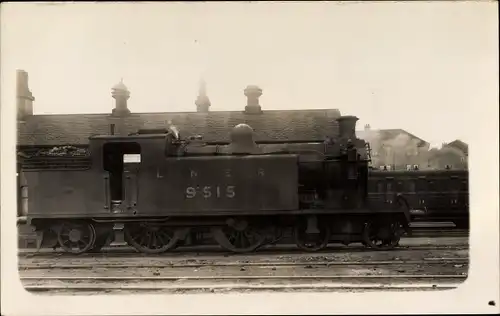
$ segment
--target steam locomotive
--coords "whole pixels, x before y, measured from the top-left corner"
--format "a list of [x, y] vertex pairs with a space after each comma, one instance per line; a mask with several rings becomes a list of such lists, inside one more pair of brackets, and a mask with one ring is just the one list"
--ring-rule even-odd
[[162, 253], [180, 246], [197, 245], [208, 238], [230, 251], [239, 253], [255, 251], [263, 246], [277, 242], [290, 231], [298, 248], [308, 251], [317, 251], [334, 242], [345, 244], [360, 243], [369, 248], [383, 250], [395, 248], [404, 232], [410, 232], [409, 223], [412, 218], [408, 203], [402, 195], [386, 189], [383, 194], [371, 194], [369, 182], [369, 144], [356, 137], [355, 129], [358, 118], [354, 116], [341, 116], [338, 120], [339, 136], [333, 139], [305, 142], [283, 141], [255, 142], [253, 129], [245, 124], [236, 125], [230, 133], [230, 143], [206, 142], [199, 135], [183, 138], [175, 128], [169, 127], [159, 130], [141, 130], [128, 136], [102, 135], [89, 137], [89, 155], [34, 157], [25, 158], [22, 166], [29, 197], [23, 214], [30, 225], [43, 234], [44, 243], [60, 247], [68, 252], [76, 254], [99, 250], [109, 242], [128, 244], [144, 254]]

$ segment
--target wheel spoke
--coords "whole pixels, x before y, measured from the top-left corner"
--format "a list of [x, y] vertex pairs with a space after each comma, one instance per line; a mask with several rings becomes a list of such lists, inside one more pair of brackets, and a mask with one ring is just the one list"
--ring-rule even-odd
[[129, 244], [141, 252], [146, 253], [161, 253], [173, 248], [176, 246], [178, 240], [174, 238], [174, 234], [172, 230], [168, 228], [160, 226], [150, 226], [150, 224], [140, 224], [132, 223], [125, 226], [125, 235]]
[[140, 245], [144, 245], [144, 243], [146, 239], [147, 235], [145, 233], [144, 235], [140, 235], [140, 239], [141, 238], [139, 242]]
[[59, 244], [65, 251], [77, 254], [83, 253], [89, 250], [93, 245], [95, 241], [95, 230], [92, 224], [72, 222], [67, 222], [62, 224], [57, 234], [57, 237]]
[[153, 233], [149, 232], [146, 234], [148, 235], [148, 239], [147, 244], [146, 243], [147, 248], [151, 249], [152, 243], [152, 234]]
[[213, 236], [220, 246], [227, 250], [234, 252], [240, 253], [251, 252], [255, 250], [264, 243], [265, 235], [258, 233], [260, 229], [255, 228], [248, 224], [247, 227], [242, 230], [238, 230], [235, 228], [227, 226], [222, 228], [218, 228], [216, 227], [212, 229]]
[[158, 234], [157, 237], [158, 235], [158, 239], [160, 242], [161, 243], [160, 246], [161, 247], [165, 246], [167, 244], [163, 238], [162, 234]]

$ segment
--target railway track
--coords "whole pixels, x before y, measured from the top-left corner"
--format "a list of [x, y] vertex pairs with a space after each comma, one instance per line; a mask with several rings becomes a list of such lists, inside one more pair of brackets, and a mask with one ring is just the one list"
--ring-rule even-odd
[[295, 267], [300, 266], [313, 268], [319, 266], [333, 267], [338, 266], [371, 266], [394, 265], [424, 265], [463, 264], [468, 264], [469, 258], [424, 258], [423, 260], [401, 260], [379, 261], [372, 261], [368, 262], [362, 261], [346, 261], [338, 262], [332, 261], [296, 262], [245, 262], [247, 263], [237, 262], [199, 263], [155, 263], [143, 264], [139, 263], [133, 264], [120, 264], [98, 263], [76, 264], [19, 264], [19, 270], [34, 269], [38, 270], [51, 269], [93, 269], [112, 268], [116, 269], [143, 268], [186, 268], [215, 267], [240, 267], [244, 266], [255, 267]]
[[469, 267], [467, 238], [426, 238], [417, 239], [402, 239], [401, 247], [388, 251], [373, 251], [360, 246], [334, 246], [320, 252], [310, 253], [301, 251], [293, 246], [286, 248], [281, 245], [246, 254], [232, 254], [210, 246], [190, 249], [179, 249], [175, 252], [152, 256], [142, 254], [125, 249], [109, 249], [110, 252], [78, 255], [48, 251], [37, 254], [24, 253], [19, 255], [19, 270], [21, 281], [27, 290], [47, 294], [154, 293], [168, 293], [259, 292], [334, 291], [338, 292], [391, 291], [413, 291], [454, 289], [466, 279]]
[[[224, 256], [229, 256], [233, 257], [239, 255], [222, 250], [219, 248], [201, 247], [192, 249], [188, 248], [171, 251], [160, 254], [143, 254], [130, 247], [109, 247], [104, 249], [99, 253], [85, 253], [77, 255], [66, 253], [60, 250], [46, 249], [39, 250], [31, 249], [23, 249], [18, 252], [18, 258], [26, 257], [51, 258], [55, 256], [62, 258], [88, 258], [104, 256], [109, 256], [125, 258], [138, 256], [138, 254], [145, 257], [158, 257], [173, 258], [181, 256], [186, 257], [193, 257], [209, 255]], [[397, 251], [410, 252], [418, 250], [421, 251], [446, 250], [454, 249], [455, 250], [468, 250], [469, 246], [465, 244], [461, 245], [424, 245], [406, 246], [398, 247], [391, 251]], [[307, 252], [293, 248], [271, 247], [273, 248], [262, 249], [257, 252], [245, 254], [247, 256], [251, 256], [263, 254], [268, 255], [305, 254], [312, 254]], [[319, 251], [314, 254], [347, 253], [360, 253], [374, 251], [363, 247], [332, 247]]]
[[467, 277], [460, 275], [387, 275], [365, 276], [342, 275], [290, 276], [263, 276], [243, 276], [203, 277], [156, 277], [152, 278], [100, 277], [41, 277], [21, 278], [26, 290], [40, 292], [53, 291], [76, 292], [122, 292], [126, 291], [141, 292], [152, 292], [156, 291], [167, 292], [184, 292], [189, 291], [204, 292], [217, 290], [222, 291], [241, 291], [249, 290], [254, 291], [285, 290], [342, 290], [346, 291], [361, 290], [425, 290], [452, 289], [458, 287]]
[[[37, 262], [23, 262], [30, 259], [21, 259], [19, 268], [21, 281], [27, 290], [52, 294], [71, 293], [138, 293], [159, 292], [166, 293], [213, 292], [298, 291], [364, 291], [383, 290], [412, 291], [452, 289], [458, 286], [466, 279], [468, 270], [468, 256], [467, 252], [453, 250], [448, 257], [439, 256], [444, 253], [438, 250], [433, 252], [387, 252], [382, 254], [375, 252], [370, 255], [360, 253], [349, 257], [339, 254], [326, 258], [320, 254], [312, 257], [296, 256], [240, 256], [236, 258], [212, 256], [212, 260], [179, 258], [177, 261], [159, 257], [151, 259], [138, 256], [124, 264], [120, 258], [84, 258], [82, 262], [75, 262], [70, 258], [54, 258]], [[388, 253], [395, 253], [395, 257], [391, 257]], [[338, 261], [343, 258], [354, 259]], [[375, 260], [383, 257], [386, 260]]]

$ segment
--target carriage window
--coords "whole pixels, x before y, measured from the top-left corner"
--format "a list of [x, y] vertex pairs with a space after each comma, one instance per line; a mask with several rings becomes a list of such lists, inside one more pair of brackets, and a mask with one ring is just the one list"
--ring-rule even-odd
[[436, 186], [434, 181], [428, 181], [428, 191], [432, 191], [431, 192], [436, 190]]
[[447, 192], [451, 190], [452, 190], [453, 182], [453, 180], [449, 181], [451, 180], [444, 178], [436, 178], [435, 181], [431, 182], [433, 184], [430, 184], [431, 188], [431, 190], [438, 192]]
[[418, 179], [417, 182], [417, 189], [416, 191], [422, 192], [429, 191], [429, 187], [425, 178], [421, 179]]
[[464, 180], [462, 182], [461, 180], [460, 186], [460, 190], [463, 191], [468, 191], [469, 189], [468, 185], [468, 181]]
[[396, 182], [395, 183], [395, 191], [399, 193], [402, 192], [404, 192], [404, 188], [405, 189], [402, 181], [398, 181]]
[[416, 185], [414, 181], [412, 180], [411, 180], [407, 182], [407, 187], [409, 192], [415, 192], [416, 190]]
[[392, 192], [392, 183], [391, 182], [387, 182], [387, 192]]
[[377, 186], [378, 188], [378, 192], [384, 192], [383, 182], [382, 184], [382, 182], [378, 182]]
[[460, 191], [461, 187], [461, 178], [460, 180], [457, 176], [453, 176], [447, 179], [444, 179], [443, 183], [444, 185], [443, 191], [451, 191], [456, 192]]

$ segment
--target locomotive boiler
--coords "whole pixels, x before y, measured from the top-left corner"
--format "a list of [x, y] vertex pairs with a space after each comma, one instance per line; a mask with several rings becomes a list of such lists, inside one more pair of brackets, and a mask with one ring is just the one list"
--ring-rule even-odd
[[89, 140], [89, 154], [81, 156], [32, 157], [24, 161], [23, 168], [28, 186], [28, 222], [44, 235], [44, 243], [59, 246], [72, 254], [98, 250], [109, 242], [124, 242], [145, 253], [160, 253], [185, 245], [194, 245], [207, 236], [226, 249], [235, 252], [252, 252], [265, 245], [275, 243], [290, 231], [297, 246], [306, 251], [318, 251], [333, 242], [348, 244], [358, 242], [373, 249], [391, 249], [397, 245], [402, 234], [409, 229], [410, 214], [407, 203], [397, 194], [370, 195], [368, 181], [369, 150], [366, 142], [356, 137], [355, 130], [357, 118], [353, 116], [338, 117], [339, 137], [305, 142], [283, 141], [255, 142], [253, 129], [245, 124], [236, 125], [230, 134], [230, 143], [208, 142], [197, 136], [182, 138], [175, 129], [153, 130], [141, 130], [128, 136], [108, 135], [91, 136]]

